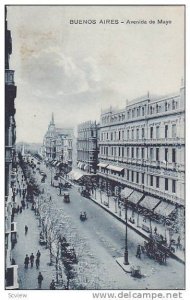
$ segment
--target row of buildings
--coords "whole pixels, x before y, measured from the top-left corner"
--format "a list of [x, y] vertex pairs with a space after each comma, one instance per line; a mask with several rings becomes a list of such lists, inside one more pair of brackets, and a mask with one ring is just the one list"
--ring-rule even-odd
[[[176, 205], [180, 206], [184, 206], [185, 176], [185, 112], [184, 103], [185, 91], [183, 81], [179, 91], [180, 92], [162, 97], [152, 97], [148, 94], [143, 97], [127, 102], [125, 107], [119, 110], [111, 107], [106, 110], [101, 112], [100, 122], [90, 121], [79, 124], [77, 128], [77, 138], [75, 143], [74, 135], [69, 135], [65, 141], [70, 138], [71, 143], [76, 144], [76, 149], [71, 148], [71, 164], [73, 169], [81, 169], [81, 176], [84, 174], [95, 174], [97, 179], [97, 184], [102, 187], [111, 195], [118, 195], [118, 190], [136, 205], [140, 200], [143, 207], [150, 209], [156, 209], [167, 215]], [[45, 157], [51, 159], [65, 160], [63, 146], [60, 141], [59, 134], [55, 128], [54, 122], [52, 117], [47, 134], [45, 136]], [[72, 158], [75, 152], [76, 158], [76, 163], [72, 164]], [[56, 134], [58, 134], [56, 140], [54, 139]], [[53, 131], [53, 140], [51, 135]]]
[[16, 93], [17, 89], [14, 82], [14, 70], [11, 70], [9, 66], [10, 55], [12, 54], [12, 43], [11, 32], [8, 28], [7, 19], [7, 12], [6, 10], [5, 27], [5, 203], [5, 268], [5, 283], [6, 289], [18, 289], [18, 276], [17, 272], [18, 266], [15, 262], [12, 256], [12, 250], [16, 242], [17, 231], [16, 227], [16, 223], [14, 220], [14, 211], [16, 204], [16, 197], [14, 185], [16, 180], [16, 151], [15, 146], [16, 138], [15, 107], [15, 103]]

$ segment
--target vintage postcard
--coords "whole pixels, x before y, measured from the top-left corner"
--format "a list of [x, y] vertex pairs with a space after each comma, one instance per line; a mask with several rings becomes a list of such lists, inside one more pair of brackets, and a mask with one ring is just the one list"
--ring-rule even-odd
[[[12, 295], [13, 290], [28, 291], [38, 290], [40, 295], [44, 290], [67, 291], [89, 290], [92, 298], [135, 298], [152, 289], [158, 298], [181, 298], [181, 291], [186, 290], [185, 275], [186, 252], [185, 219], [185, 107], [186, 90], [185, 67], [185, 5], [8, 5], [4, 5], [5, 36], [5, 228], [5, 272], [4, 289]], [[113, 290], [112, 296], [103, 290]]]

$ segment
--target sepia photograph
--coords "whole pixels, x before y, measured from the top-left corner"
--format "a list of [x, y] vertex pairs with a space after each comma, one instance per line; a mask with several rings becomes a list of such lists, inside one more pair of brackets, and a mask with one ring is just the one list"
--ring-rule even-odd
[[179, 291], [186, 289], [185, 277], [186, 249], [185, 218], [186, 210], [185, 183], [185, 108], [186, 104], [185, 51], [185, 5], [8, 5], [4, 6], [4, 31], [5, 51], [4, 64], [5, 82], [4, 117], [5, 155], [4, 246], [4, 287], [5, 291], [22, 290], [38, 290], [40, 294], [44, 290], [56, 290], [93, 290], [93, 298], [106, 298], [101, 290], [128, 290], [128, 297], [116, 293], [112, 298], [132, 298], [131, 290], [175, 290], [176, 298], [180, 298]]

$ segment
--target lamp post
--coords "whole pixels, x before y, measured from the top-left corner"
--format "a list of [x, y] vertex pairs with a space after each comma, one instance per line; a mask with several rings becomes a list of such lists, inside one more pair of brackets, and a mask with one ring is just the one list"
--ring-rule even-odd
[[128, 198], [126, 198], [125, 201], [125, 217], [126, 223], [125, 238], [125, 244], [124, 259], [124, 263], [125, 265], [129, 265], [128, 256], [128, 237], [127, 222], [127, 202]]

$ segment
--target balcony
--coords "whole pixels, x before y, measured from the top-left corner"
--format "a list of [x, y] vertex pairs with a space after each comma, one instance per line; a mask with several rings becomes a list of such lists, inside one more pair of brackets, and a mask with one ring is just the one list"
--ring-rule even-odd
[[7, 69], [5, 71], [5, 84], [8, 85], [14, 85], [15, 84], [14, 81], [14, 72], [16, 71]]

